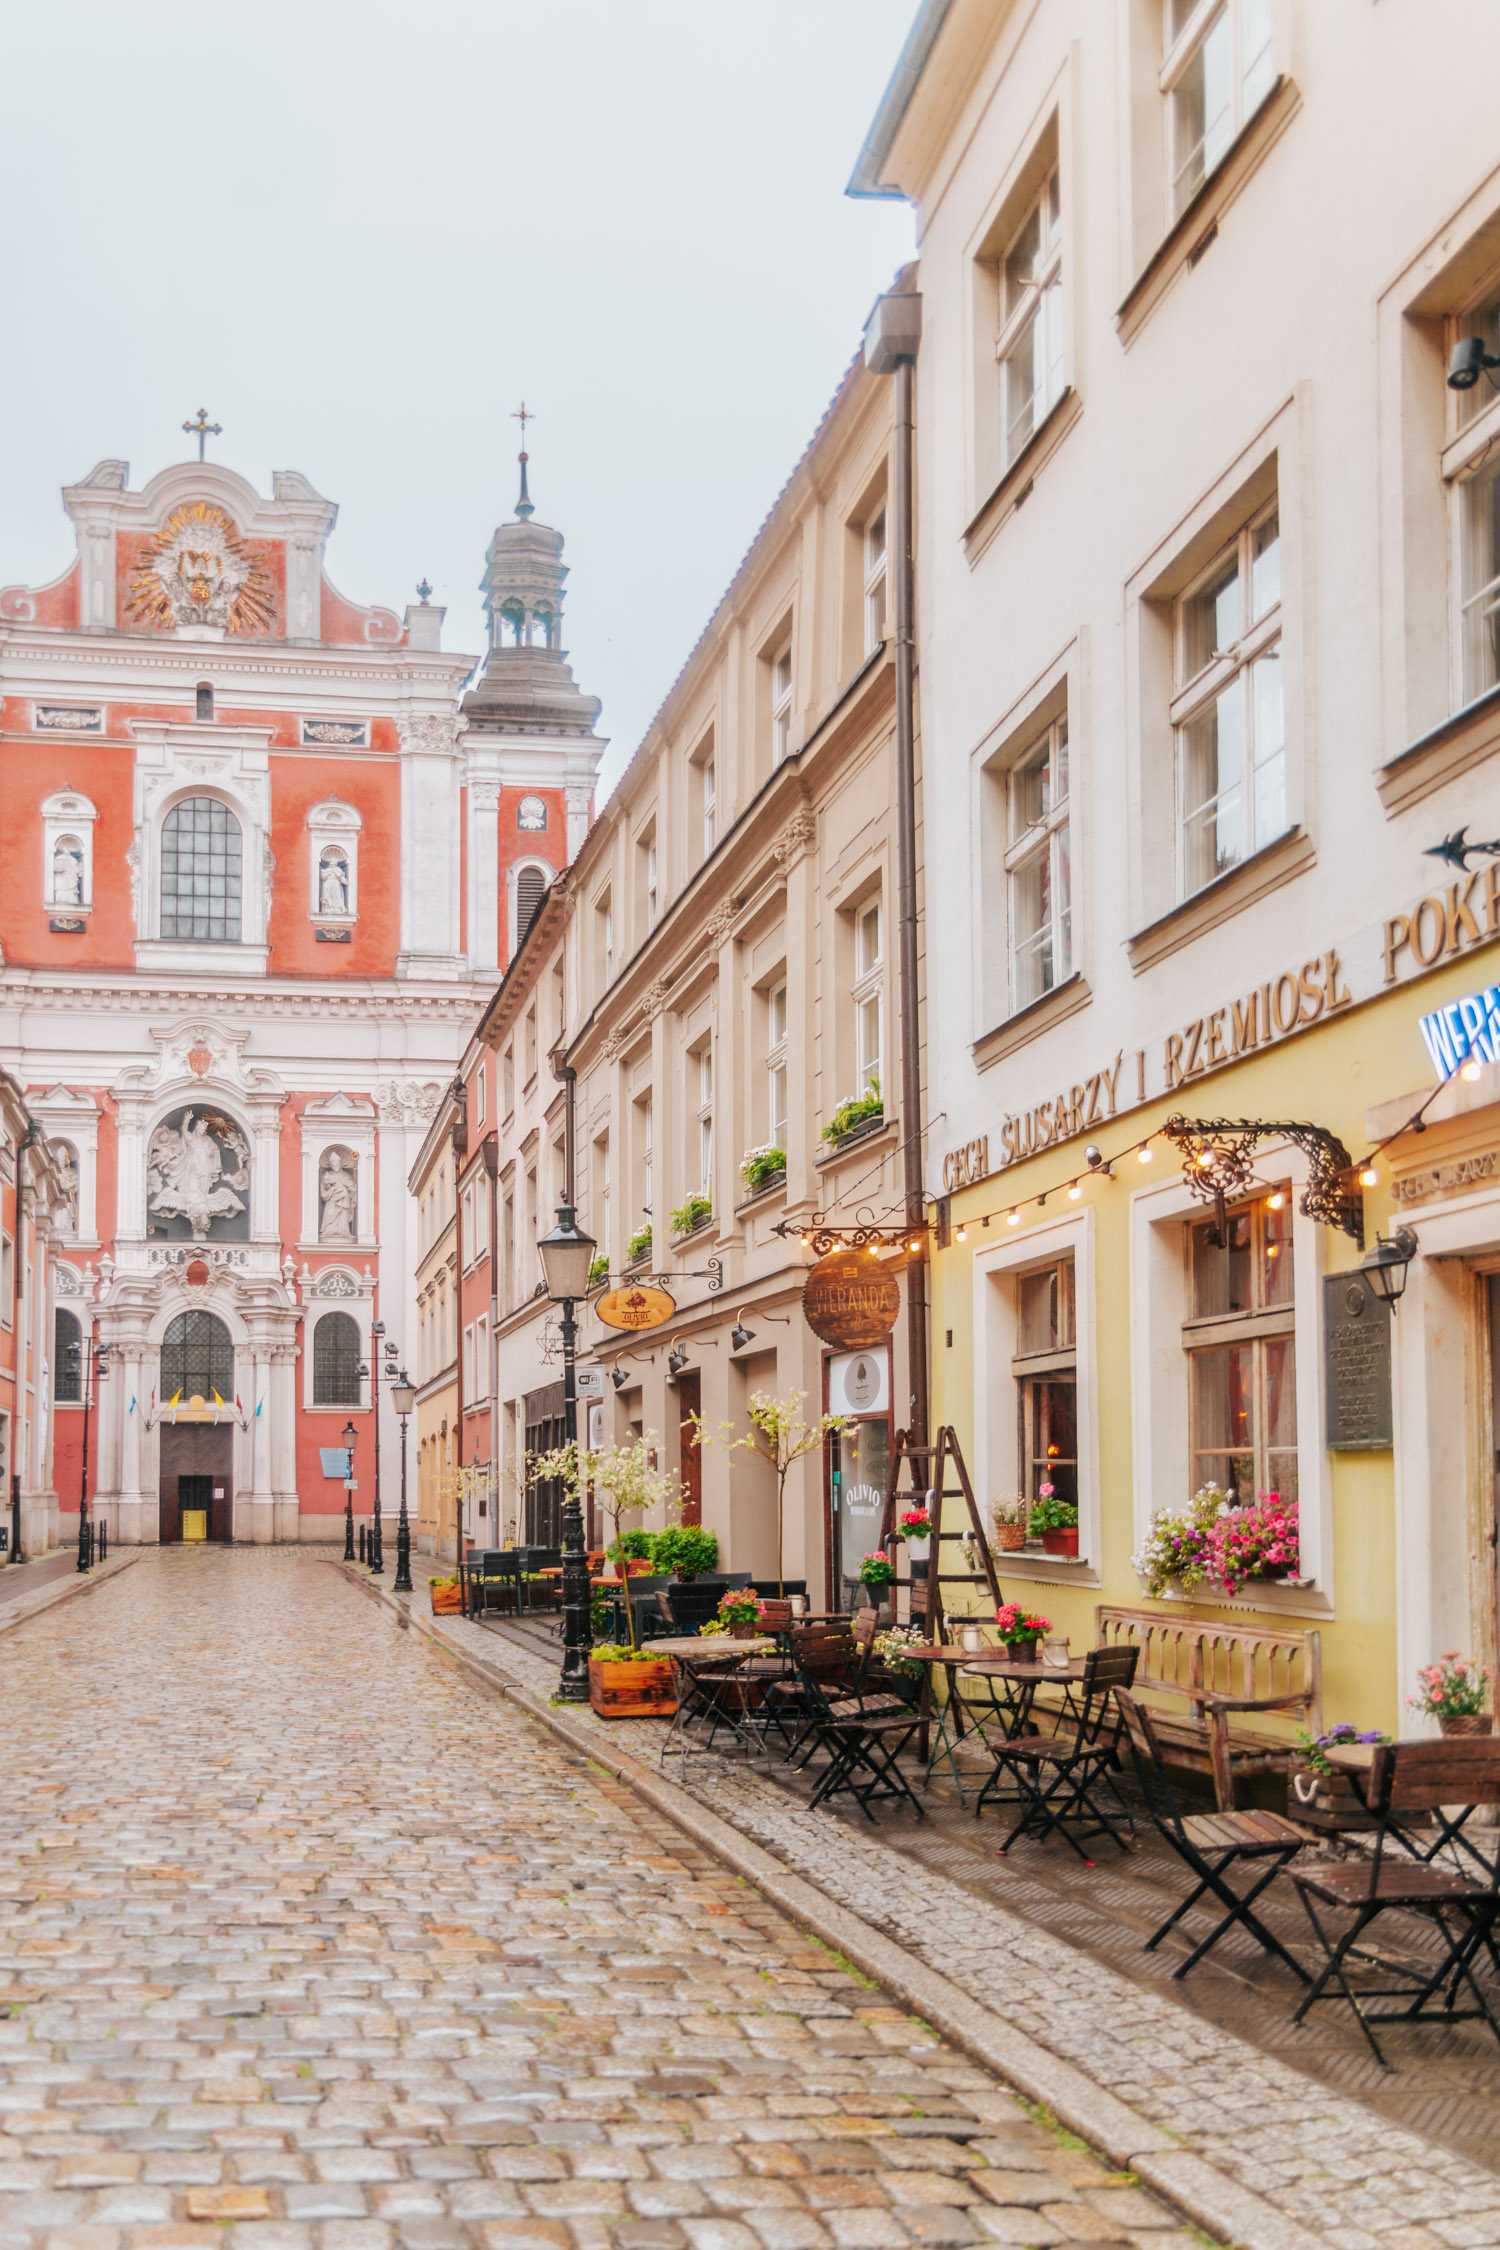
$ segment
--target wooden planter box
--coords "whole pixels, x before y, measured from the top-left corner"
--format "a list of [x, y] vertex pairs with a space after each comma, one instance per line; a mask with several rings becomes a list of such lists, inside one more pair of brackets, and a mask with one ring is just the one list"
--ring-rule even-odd
[[634, 1661], [601, 1664], [591, 1658], [589, 1665], [589, 1699], [592, 1710], [602, 1718], [670, 1717], [677, 1709], [671, 1661], [664, 1658], [642, 1657]]
[[1294, 1821], [1328, 1832], [1371, 1831], [1376, 1824], [1364, 1808], [1347, 1774], [1322, 1775], [1298, 1760], [1293, 1760], [1288, 1769], [1287, 1814]]
[[457, 1586], [445, 1587], [430, 1585], [429, 1590], [433, 1614], [461, 1614], [461, 1590]]

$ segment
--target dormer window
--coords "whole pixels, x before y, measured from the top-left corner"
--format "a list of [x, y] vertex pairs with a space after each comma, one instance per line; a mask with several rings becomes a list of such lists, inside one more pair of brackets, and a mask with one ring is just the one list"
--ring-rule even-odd
[[214, 705], [214, 691], [211, 683], [199, 682], [196, 688], [196, 719], [201, 722], [206, 721], [212, 722], [215, 716]]

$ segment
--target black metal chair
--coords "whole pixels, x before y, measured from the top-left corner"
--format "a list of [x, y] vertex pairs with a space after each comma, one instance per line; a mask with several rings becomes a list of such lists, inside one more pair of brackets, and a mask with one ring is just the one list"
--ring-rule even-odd
[[[1500, 2043], [1500, 2024], [1473, 1973], [1474, 1958], [1491, 1940], [1500, 1898], [1500, 1852], [1483, 1880], [1403, 1850], [1402, 1826], [1416, 1814], [1439, 1815], [1452, 1830], [1451, 1807], [1500, 1804], [1500, 1739], [1468, 1736], [1374, 1746], [1365, 1802], [1376, 1823], [1373, 1848], [1367, 1861], [1304, 1864], [1289, 1870], [1324, 1958], [1324, 1966], [1296, 2011], [1298, 2023], [1318, 2001], [1343, 1999], [1351, 2008], [1379, 2065], [1391, 2068], [1371, 2028], [1375, 2023], [1485, 2021]], [[1364, 1978], [1359, 1956], [1372, 1954], [1365, 1935], [1378, 1918], [1392, 1911], [1427, 1921], [1437, 1942], [1431, 1962], [1413, 1961], [1410, 1947], [1379, 1949], [1376, 1970], [1398, 1981], [1354, 1986], [1349, 1969]], [[1347, 1931], [1335, 1938], [1317, 1907], [1353, 1915]], [[1403, 1999], [1405, 2007], [1373, 2013], [1363, 2003], [1378, 1998]], [[1467, 1990], [1473, 2005], [1458, 2006], [1460, 1991]]]
[[[803, 1676], [808, 1721], [816, 1746], [828, 1751], [830, 1763], [808, 1802], [812, 1810], [847, 1791], [873, 1825], [872, 1801], [906, 1802], [924, 1820], [926, 1811], [910, 1788], [897, 1763], [922, 1723], [918, 1709], [896, 1703], [883, 1689], [871, 1695], [832, 1693], [811, 1672]], [[854, 1661], [863, 1664], [864, 1651]]]
[[1133, 1646], [1094, 1649], [1087, 1655], [1074, 1718], [1060, 1715], [1059, 1731], [1051, 1736], [1029, 1735], [986, 1746], [995, 1762], [976, 1803], [976, 1817], [1006, 1778], [1016, 1785], [1020, 1813], [997, 1851], [1003, 1857], [1023, 1834], [1041, 1841], [1056, 1830], [1089, 1866], [1095, 1864], [1083, 1841], [1105, 1834], [1124, 1851], [1134, 1833], [1134, 1818], [1114, 1782], [1122, 1720], [1114, 1701], [1115, 1693], [1132, 1685], [1140, 1650]]
[[703, 1625], [717, 1615], [722, 1591], [718, 1586], [696, 1581], [688, 1584], [669, 1582], [660, 1589], [657, 1598], [664, 1609], [673, 1635], [700, 1634]]
[[[1115, 1697], [1147, 1807], [1158, 1830], [1197, 1879], [1196, 1886], [1146, 1941], [1144, 1950], [1153, 1950], [1209, 1893], [1226, 1911], [1209, 1933], [1172, 1972], [1175, 1981], [1184, 1978], [1230, 1930], [1239, 1926], [1307, 1983], [1306, 1971], [1252, 1910], [1256, 1900], [1309, 1842], [1305, 1831], [1276, 1813], [1251, 1809], [1209, 1814], [1184, 1814], [1170, 1782], [1148, 1710], [1129, 1694], [1117, 1689]], [[1227, 1872], [1240, 1862], [1267, 1863], [1248, 1891], [1235, 1892]]]
[[784, 1581], [750, 1578], [747, 1582], [753, 1591], [763, 1599], [788, 1599], [794, 1595], [806, 1597], [808, 1582], [804, 1579], [788, 1579]]
[[504, 1595], [509, 1594], [512, 1606], [518, 1605], [519, 1579], [512, 1552], [504, 1550], [485, 1550], [469, 1556], [466, 1571], [470, 1615], [484, 1615], [494, 1605], [493, 1598], [497, 1594], [502, 1597], [498, 1607], [505, 1608]]

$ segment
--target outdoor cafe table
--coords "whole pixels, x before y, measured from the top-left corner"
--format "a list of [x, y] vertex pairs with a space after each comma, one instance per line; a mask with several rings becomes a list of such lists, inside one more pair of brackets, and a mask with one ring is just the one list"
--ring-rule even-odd
[[[1471, 1837], [1461, 1833], [1476, 1806], [1457, 1804], [1442, 1808], [1429, 1816], [1435, 1833], [1431, 1839], [1413, 1836], [1393, 1819], [1388, 1828], [1415, 1857], [1427, 1862], [1435, 1858], [1444, 1845], [1451, 1845], [1454, 1864], [1461, 1864], [1461, 1855], [1467, 1855], [1488, 1881], [1493, 1871], [1493, 1862]], [[1365, 1805], [1376, 1745], [1356, 1742], [1326, 1746], [1323, 1755], [1335, 1770], [1347, 1775], [1361, 1804]], [[1495, 1745], [1500, 1753], [1500, 1738]]]
[[646, 1642], [642, 1654], [671, 1659], [679, 1676], [678, 1705], [659, 1756], [664, 1760], [669, 1753], [687, 1755], [689, 1731], [693, 1718], [711, 1718], [716, 1722], [709, 1739], [719, 1723], [727, 1726], [748, 1749], [759, 1750], [743, 1709], [737, 1717], [728, 1701], [711, 1693], [714, 1678], [730, 1682], [735, 1671], [751, 1657], [775, 1651], [775, 1637], [758, 1634], [744, 1639], [723, 1635], [670, 1636]]
[[[1016, 1659], [1001, 1649], [973, 1652], [956, 1643], [902, 1649], [902, 1660], [922, 1663], [924, 1672], [920, 1710], [924, 1722], [918, 1750], [925, 1763], [928, 1782], [939, 1757], [946, 1757], [962, 1803], [965, 1795], [956, 1756], [960, 1743], [969, 1735], [982, 1742], [987, 1727], [998, 1722], [1006, 1739], [1014, 1739], [1028, 1724], [1037, 1688], [1046, 1683], [1078, 1684], [1085, 1676], [1085, 1659], [1072, 1658], [1060, 1666]], [[958, 1693], [958, 1672], [1001, 1684], [999, 1696], [991, 1686], [989, 1708], [976, 1710]], [[933, 1671], [941, 1665], [948, 1687], [947, 1703], [939, 1715], [937, 1739], [929, 1748]]]

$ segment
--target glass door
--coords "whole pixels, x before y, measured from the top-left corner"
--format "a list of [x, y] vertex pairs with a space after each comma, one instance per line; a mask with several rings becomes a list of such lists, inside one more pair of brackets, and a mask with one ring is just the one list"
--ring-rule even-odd
[[843, 1613], [858, 1607], [860, 1558], [874, 1550], [879, 1538], [889, 1479], [892, 1443], [889, 1414], [854, 1419], [830, 1438], [830, 1495], [833, 1568], [833, 1581], [829, 1589], [830, 1607]]

